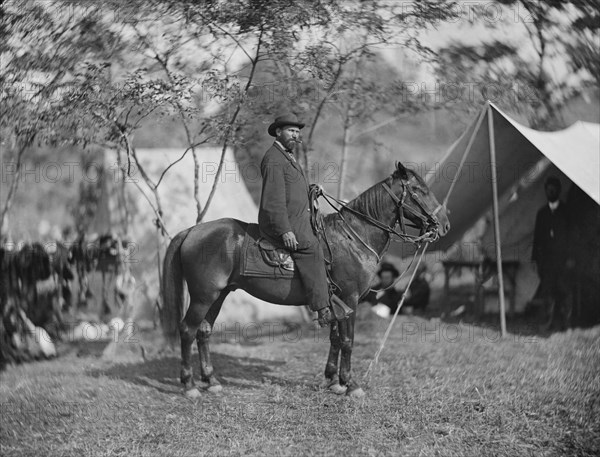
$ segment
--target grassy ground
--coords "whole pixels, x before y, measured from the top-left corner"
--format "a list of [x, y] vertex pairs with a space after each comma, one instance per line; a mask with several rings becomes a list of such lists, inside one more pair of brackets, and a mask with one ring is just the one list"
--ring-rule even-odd
[[[495, 326], [477, 327], [401, 316], [371, 377], [363, 382], [367, 396], [359, 400], [335, 395], [322, 388], [322, 374], [328, 348], [327, 335], [307, 325], [280, 331], [283, 327], [246, 325], [215, 335], [213, 349], [215, 370], [224, 387], [223, 394], [204, 393], [200, 400], [189, 400], [182, 395], [178, 380], [179, 361], [177, 353], [164, 353], [146, 361], [115, 364], [98, 357], [103, 345], [63, 346], [60, 359], [13, 367], [1, 374], [1, 455], [59, 456], [102, 455], [110, 456], [283, 455], [547, 456], [600, 455], [600, 327], [555, 334], [547, 338], [515, 334], [501, 341]], [[355, 378], [361, 381], [387, 323], [371, 316], [359, 326], [353, 360]], [[140, 335], [147, 343], [153, 335]]]

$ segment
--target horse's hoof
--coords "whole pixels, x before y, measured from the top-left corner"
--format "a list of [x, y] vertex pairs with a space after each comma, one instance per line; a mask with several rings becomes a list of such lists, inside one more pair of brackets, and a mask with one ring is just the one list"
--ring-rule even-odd
[[196, 388], [192, 388], [185, 391], [185, 397], [191, 399], [196, 399], [200, 397], [201, 395], [200, 391]]
[[221, 385], [219, 384], [213, 384], [215, 385], [210, 385], [207, 389], [207, 391], [213, 394], [219, 393], [222, 392], [223, 389]]
[[345, 394], [347, 390], [347, 386], [343, 386], [338, 383], [340, 382], [335, 382], [327, 386], [329, 390], [337, 395], [341, 395]]
[[351, 390], [348, 390], [347, 395], [351, 397], [357, 398], [361, 398], [365, 396], [366, 394], [362, 388], [359, 387]]

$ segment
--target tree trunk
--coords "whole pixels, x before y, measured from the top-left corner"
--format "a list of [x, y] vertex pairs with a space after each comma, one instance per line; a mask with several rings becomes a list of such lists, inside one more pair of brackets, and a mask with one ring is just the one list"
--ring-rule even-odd
[[345, 180], [345, 172], [347, 164], [348, 146], [349, 148], [350, 136], [349, 114], [347, 111], [346, 116], [344, 123], [344, 132], [340, 164], [340, 169], [338, 185], [337, 194], [337, 198], [341, 199], [343, 195]]
[[[25, 141], [21, 146], [17, 154], [16, 162], [15, 175], [10, 183], [6, 199], [3, 207], [0, 212], [0, 240], [2, 240], [5, 221], [8, 221], [8, 214], [12, 206], [13, 200], [19, 185], [22, 162], [22, 156], [28, 145], [30, 141]], [[7, 223], [7, 229], [8, 227], [8, 222]]]

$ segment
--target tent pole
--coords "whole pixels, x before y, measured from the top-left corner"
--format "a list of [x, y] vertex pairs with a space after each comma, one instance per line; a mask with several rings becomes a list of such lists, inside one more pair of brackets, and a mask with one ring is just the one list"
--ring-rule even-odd
[[501, 250], [501, 244], [499, 220], [499, 213], [498, 194], [497, 181], [496, 158], [493, 118], [493, 111], [491, 106], [488, 101], [488, 124], [489, 144], [491, 171], [491, 178], [493, 202], [494, 233], [496, 248], [496, 256], [498, 280], [498, 293], [500, 308], [500, 313], [501, 335], [503, 338], [506, 334], [506, 326], [503, 276]]

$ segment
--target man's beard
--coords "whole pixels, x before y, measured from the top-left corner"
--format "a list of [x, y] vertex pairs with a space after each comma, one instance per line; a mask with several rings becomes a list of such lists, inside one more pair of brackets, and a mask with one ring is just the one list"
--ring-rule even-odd
[[299, 144], [299, 142], [293, 139], [290, 139], [286, 141], [280, 141], [286, 148], [291, 150], [295, 152]]

